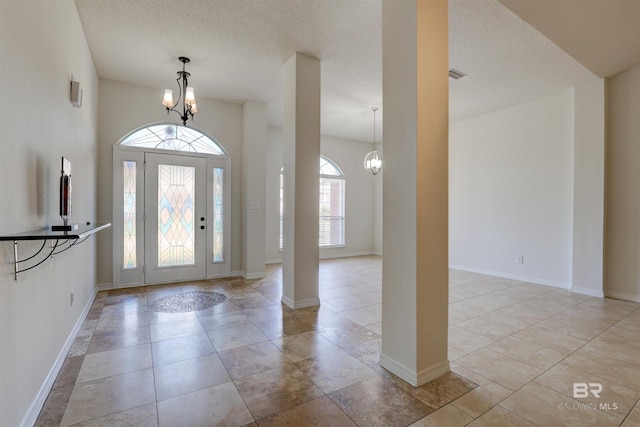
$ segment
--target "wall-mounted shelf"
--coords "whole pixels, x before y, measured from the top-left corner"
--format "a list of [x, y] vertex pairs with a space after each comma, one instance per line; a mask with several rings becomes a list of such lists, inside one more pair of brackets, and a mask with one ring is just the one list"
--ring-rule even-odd
[[[90, 236], [98, 232], [111, 226], [111, 223], [101, 223], [80, 225], [76, 230], [70, 231], [52, 231], [48, 228], [26, 232], [0, 236], [0, 241], [13, 241], [14, 245], [14, 277], [16, 281], [19, 273], [29, 270], [38, 266], [55, 255], [67, 250], [76, 245], [83, 242]], [[42, 241], [42, 246], [36, 253], [27, 258], [20, 260], [18, 256], [18, 241]], [[23, 269], [19, 269], [19, 264], [27, 261], [40, 259], [37, 263], [29, 267]], [[50, 250], [45, 250], [47, 240], [51, 242]], [[44, 250], [45, 255], [40, 257]]]

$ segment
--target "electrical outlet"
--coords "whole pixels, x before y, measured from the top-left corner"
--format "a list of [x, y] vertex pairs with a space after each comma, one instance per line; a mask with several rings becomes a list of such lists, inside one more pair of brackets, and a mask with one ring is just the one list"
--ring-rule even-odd
[[522, 264], [524, 263], [524, 259], [522, 255], [518, 255], [520, 256], [516, 256], [516, 263], [518, 264]]
[[70, 293], [70, 306], [73, 306], [74, 300], [74, 293], [73, 289]]

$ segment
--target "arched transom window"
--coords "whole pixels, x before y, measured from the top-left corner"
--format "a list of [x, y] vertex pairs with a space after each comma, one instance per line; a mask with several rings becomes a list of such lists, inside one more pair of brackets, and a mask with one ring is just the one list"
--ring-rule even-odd
[[133, 132], [122, 140], [120, 145], [148, 148], [202, 153], [207, 154], [222, 155], [226, 154], [221, 146], [210, 137], [195, 129], [179, 125], [178, 124], [158, 124], [144, 127]]

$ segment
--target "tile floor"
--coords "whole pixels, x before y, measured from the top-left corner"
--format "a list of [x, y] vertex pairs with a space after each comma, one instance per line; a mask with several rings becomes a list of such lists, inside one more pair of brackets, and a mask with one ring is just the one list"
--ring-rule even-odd
[[[100, 292], [72, 347], [37, 422], [37, 426], [243, 426], [355, 426], [572, 426], [640, 426], [640, 304], [578, 295], [560, 289], [461, 271], [450, 271], [450, 306], [449, 355], [453, 373], [417, 389], [394, 377], [378, 365], [381, 327], [381, 258], [372, 256], [321, 261], [321, 309], [289, 310], [280, 305], [281, 267], [269, 266], [266, 280], [225, 279]], [[183, 313], [159, 313], [148, 310], [148, 304], [164, 296], [197, 289], [224, 293], [226, 302], [205, 310]], [[591, 383], [590, 390], [576, 389], [589, 397], [573, 399], [574, 383]]]

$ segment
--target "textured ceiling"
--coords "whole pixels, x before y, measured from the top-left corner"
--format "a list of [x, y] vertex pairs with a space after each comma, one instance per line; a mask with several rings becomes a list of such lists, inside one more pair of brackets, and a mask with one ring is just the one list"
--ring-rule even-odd
[[600, 77], [611, 77], [635, 65], [640, 63], [640, 0], [509, 0], [498, 0], [504, 5], [547, 37], [571, 56]]
[[[180, 67], [177, 56], [189, 56], [192, 61], [188, 67], [197, 96], [242, 103], [248, 98], [268, 103], [269, 124], [282, 125], [283, 98], [282, 64], [296, 51], [320, 58], [322, 74], [322, 134], [366, 141], [372, 140], [372, 106], [382, 107], [382, 69], [380, 0], [193, 0], [186, 2], [171, 0], [75, 0], [98, 73], [101, 78], [158, 88], [160, 101], [161, 89], [175, 84], [175, 73]], [[543, 96], [557, 89], [595, 78], [591, 72], [496, 0], [450, 0], [450, 65], [469, 75], [450, 84], [450, 120], [457, 120]], [[525, 0], [531, 3], [557, 3], [561, 0]]]

